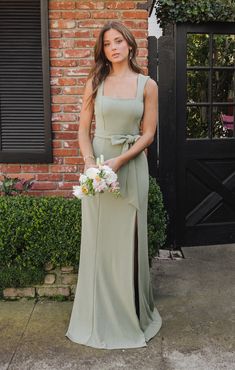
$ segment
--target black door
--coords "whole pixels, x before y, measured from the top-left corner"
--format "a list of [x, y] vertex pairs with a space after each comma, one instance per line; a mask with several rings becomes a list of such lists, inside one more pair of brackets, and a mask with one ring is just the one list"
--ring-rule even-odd
[[235, 29], [232, 23], [213, 23], [193, 25], [189, 24], [177, 25], [176, 30], [176, 188], [176, 244], [181, 245], [194, 245], [228, 243], [235, 242], [235, 131], [234, 127], [235, 117]]

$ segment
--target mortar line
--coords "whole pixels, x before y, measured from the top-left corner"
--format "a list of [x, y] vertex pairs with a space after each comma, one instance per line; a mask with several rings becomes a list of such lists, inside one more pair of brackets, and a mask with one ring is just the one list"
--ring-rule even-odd
[[25, 326], [19, 339], [15, 349], [12, 355], [9, 363], [6, 369], [7, 370], [8, 370], [13, 361], [16, 354], [19, 348], [20, 348], [21, 342], [27, 329], [27, 328], [32, 316], [37, 303], [39, 302], [36, 300], [31, 312]]

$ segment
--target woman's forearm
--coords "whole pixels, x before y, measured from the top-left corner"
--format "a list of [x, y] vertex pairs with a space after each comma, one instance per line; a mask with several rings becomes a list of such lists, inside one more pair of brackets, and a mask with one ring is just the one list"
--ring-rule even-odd
[[122, 166], [126, 164], [127, 162], [135, 157], [145, 149], [153, 142], [154, 138], [152, 134], [148, 133], [146, 133], [141, 136], [129, 150], [124, 153], [121, 154], [118, 158]]

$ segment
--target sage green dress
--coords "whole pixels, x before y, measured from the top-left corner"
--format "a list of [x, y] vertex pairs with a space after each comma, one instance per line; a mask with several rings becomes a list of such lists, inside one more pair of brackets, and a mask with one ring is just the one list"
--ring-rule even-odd
[[[69, 327], [66, 336], [74, 342], [97, 348], [113, 349], [143, 347], [158, 332], [161, 326], [161, 318], [154, 304], [150, 279], [148, 256], [147, 225], [148, 179], [148, 166], [145, 152], [141, 153], [118, 171], [118, 177], [121, 187], [121, 197], [117, 198], [111, 193], [104, 193], [82, 199], [82, 231], [81, 250], [78, 281]], [[131, 99], [114, 98], [103, 95], [103, 82], [99, 88], [95, 103], [96, 128], [93, 146], [95, 156], [104, 155], [105, 160], [118, 156], [129, 148], [139, 137], [140, 124], [144, 109], [143, 94], [145, 84], [149, 77], [139, 74], [137, 78], [137, 93], [135, 98]], [[138, 284], [139, 316], [136, 311], [134, 280], [134, 255], [136, 228], [138, 244]]]

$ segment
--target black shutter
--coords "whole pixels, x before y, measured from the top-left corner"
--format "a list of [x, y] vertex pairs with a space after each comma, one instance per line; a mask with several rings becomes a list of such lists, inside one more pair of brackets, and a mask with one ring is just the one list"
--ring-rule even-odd
[[48, 32], [48, 0], [0, 0], [0, 162], [16, 163], [34, 163], [51, 162], [52, 158], [51, 153], [51, 123], [50, 102], [49, 67]]

